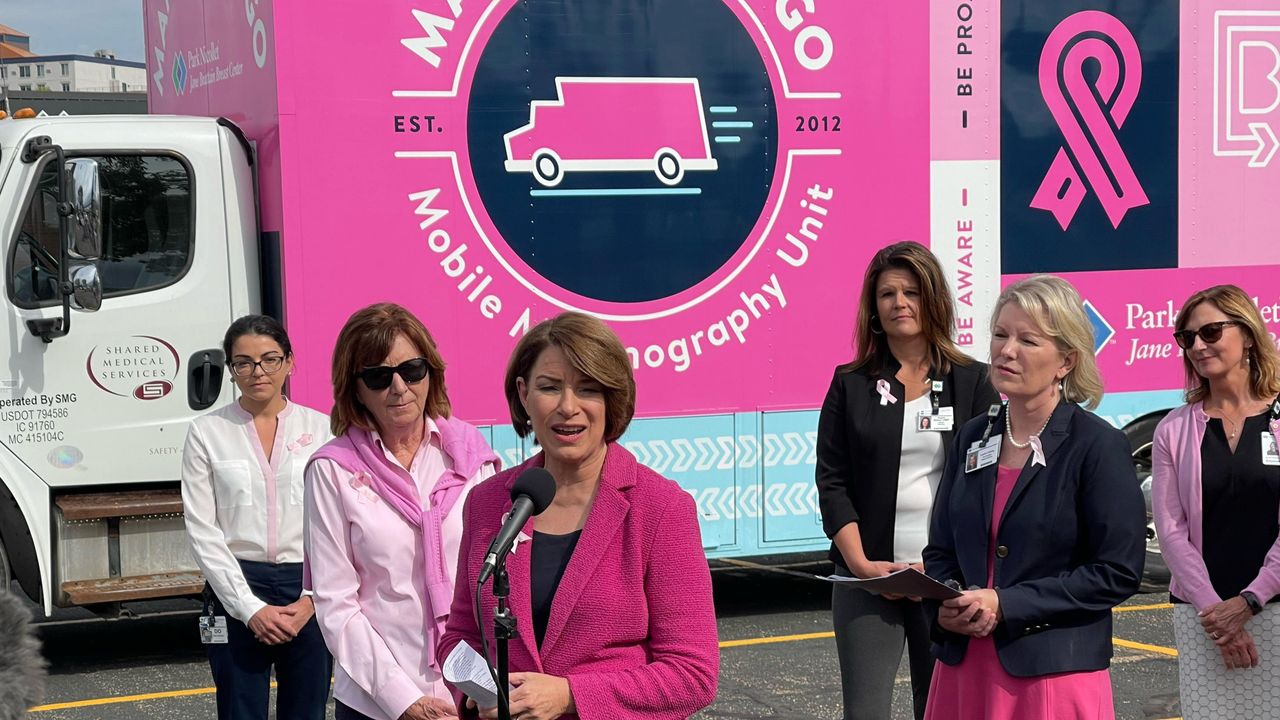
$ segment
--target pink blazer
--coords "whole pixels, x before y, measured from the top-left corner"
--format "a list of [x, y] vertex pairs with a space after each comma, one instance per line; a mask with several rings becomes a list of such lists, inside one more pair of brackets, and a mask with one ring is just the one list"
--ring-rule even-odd
[[[541, 651], [534, 638], [530, 593], [530, 548], [522, 542], [507, 560], [511, 591], [509, 599], [520, 636], [510, 643], [510, 670], [546, 673], [567, 678], [579, 714], [563, 716], [585, 720], [668, 719], [686, 718], [714, 701], [719, 669], [719, 649], [709, 570], [702, 547], [695, 503], [678, 485], [638, 463], [632, 454], [617, 444], [609, 444], [597, 494], [576, 547], [555, 594]], [[452, 610], [436, 653], [444, 659], [459, 641], [480, 648], [473, 607], [476, 579], [488, 546], [510, 508], [509, 489], [523, 469], [544, 464], [540, 454], [479, 484], [468, 497], [463, 511], [464, 525]], [[495, 604], [490, 584], [483, 590], [481, 617], [492, 649], [492, 621]], [[536, 517], [523, 530], [532, 538]]]
[[[1213, 588], [1202, 554], [1203, 540], [1202, 472], [1200, 450], [1208, 420], [1201, 402], [1173, 409], [1156, 427], [1153, 449], [1153, 488], [1152, 509], [1162, 553], [1171, 573], [1170, 591], [1202, 611], [1222, 601]], [[1266, 555], [1263, 567], [1247, 588], [1264, 604], [1280, 592], [1280, 538]]]

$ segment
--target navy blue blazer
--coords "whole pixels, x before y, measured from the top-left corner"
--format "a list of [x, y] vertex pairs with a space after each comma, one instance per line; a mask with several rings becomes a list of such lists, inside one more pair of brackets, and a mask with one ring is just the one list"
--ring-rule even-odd
[[[1041, 437], [1048, 465], [1033, 467], [1030, 458], [1020, 474], [998, 525], [993, 576], [1004, 620], [992, 632], [999, 660], [1009, 675], [1024, 677], [1107, 668], [1112, 654], [1112, 608], [1138, 591], [1144, 560], [1145, 526], [1144, 504], [1125, 435], [1102, 419], [1070, 402], [1059, 403]], [[939, 581], [955, 580], [963, 586], [986, 586], [990, 530], [997, 469], [995, 465], [970, 473], [964, 472], [965, 451], [980, 438], [989, 420], [979, 416], [964, 425], [950, 449], [933, 510], [929, 541], [923, 555], [926, 573]], [[944, 631], [936, 624], [937, 603], [931, 603], [935, 655], [951, 666], [963, 660], [969, 637]], [[1003, 434], [1007, 409], [997, 418], [991, 435]]]

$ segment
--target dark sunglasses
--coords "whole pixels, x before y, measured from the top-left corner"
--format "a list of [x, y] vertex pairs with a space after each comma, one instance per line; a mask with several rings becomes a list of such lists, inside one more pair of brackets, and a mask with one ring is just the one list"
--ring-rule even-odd
[[414, 384], [420, 382], [427, 376], [429, 368], [427, 360], [423, 358], [417, 358], [402, 363], [397, 366], [377, 366], [362, 370], [357, 375], [369, 390], [382, 390], [387, 388], [392, 384], [393, 375], [399, 375], [406, 384]]
[[1193, 346], [1197, 335], [1208, 344], [1212, 344], [1220, 340], [1226, 327], [1240, 324], [1238, 320], [1229, 320], [1209, 323], [1202, 326], [1197, 330], [1182, 330], [1173, 333], [1174, 339], [1182, 349], [1187, 350]]

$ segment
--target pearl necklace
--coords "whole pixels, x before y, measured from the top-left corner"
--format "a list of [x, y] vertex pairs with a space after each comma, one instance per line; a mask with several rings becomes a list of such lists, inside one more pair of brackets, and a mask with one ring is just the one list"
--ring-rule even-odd
[[1024, 449], [1030, 446], [1032, 437], [1038, 438], [1047, 427], [1049, 421], [1052, 417], [1052, 412], [1038, 432], [1029, 436], [1027, 441], [1023, 443], [1018, 443], [1014, 438], [1012, 434], [1011, 412], [1006, 420], [1006, 429], [1005, 433], [1007, 438], [1014, 448], [1020, 449]]

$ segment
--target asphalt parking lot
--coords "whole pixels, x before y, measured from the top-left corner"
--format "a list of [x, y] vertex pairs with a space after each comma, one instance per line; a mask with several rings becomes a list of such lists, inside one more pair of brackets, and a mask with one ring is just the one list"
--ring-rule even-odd
[[[722, 652], [720, 690], [715, 704], [695, 717], [742, 720], [791, 719], [838, 720], [841, 714], [838, 672], [831, 632], [829, 587], [811, 578], [813, 573], [828, 571], [825, 564], [776, 563], [765, 567], [717, 563], [713, 570]], [[183, 603], [170, 603], [161, 608], [164, 614], [118, 621], [81, 620], [79, 614], [59, 615], [40, 627], [50, 674], [44, 704], [32, 709], [33, 720], [133, 720], [137, 718], [188, 720], [214, 718], [214, 698], [208, 668], [196, 632], [194, 611]], [[1116, 657], [1112, 669], [1118, 718], [1139, 720], [1178, 718], [1176, 662], [1166, 596], [1157, 594], [1137, 595], [1115, 612]], [[904, 667], [895, 695], [895, 720], [911, 718]]]

